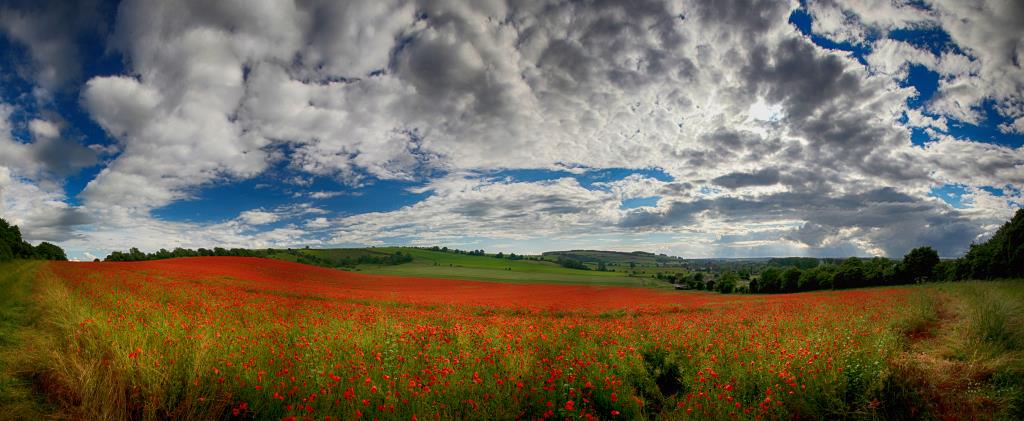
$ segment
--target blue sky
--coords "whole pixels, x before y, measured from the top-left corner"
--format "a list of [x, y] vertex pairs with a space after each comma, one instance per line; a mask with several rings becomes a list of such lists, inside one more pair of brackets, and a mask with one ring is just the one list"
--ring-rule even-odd
[[[1024, 170], [1024, 88], [1015, 5], [981, 1], [968, 8], [959, 2], [930, 1], [874, 7], [870, 2], [772, 2], [735, 6], [760, 13], [730, 13], [715, 2], [596, 4], [588, 2], [512, 2], [493, 7], [480, 5], [355, 2], [349, 9], [328, 3], [265, 9], [238, 1], [209, 5], [170, 1], [153, 8], [142, 2], [13, 2], [0, 5], [0, 216], [18, 223], [31, 241], [55, 241], [77, 258], [104, 255], [115, 249], [226, 246], [264, 247], [404, 244], [456, 246], [531, 253], [563, 248], [643, 250], [691, 257], [805, 255], [898, 255], [916, 245], [931, 245], [950, 257], [986, 236], [1020, 206]], [[330, 29], [312, 25], [310, 14], [332, 19]]]

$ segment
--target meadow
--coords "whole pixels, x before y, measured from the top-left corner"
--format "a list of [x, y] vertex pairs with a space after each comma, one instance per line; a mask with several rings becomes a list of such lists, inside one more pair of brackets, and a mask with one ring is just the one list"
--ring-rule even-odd
[[877, 288], [778, 295], [736, 295], [588, 285], [500, 283], [384, 276], [339, 271], [268, 259], [233, 257], [209, 257], [121, 263], [9, 262], [0, 269], [5, 312], [0, 313], [0, 418], [131, 419], [632, 419], [926, 418], [954, 414], [979, 418], [1020, 417], [1021, 403], [1021, 283], [1016, 281]]

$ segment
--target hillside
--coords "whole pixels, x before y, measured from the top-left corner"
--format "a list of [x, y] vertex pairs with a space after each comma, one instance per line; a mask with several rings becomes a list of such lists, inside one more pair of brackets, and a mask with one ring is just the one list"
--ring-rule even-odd
[[652, 266], [675, 265], [681, 265], [686, 261], [678, 257], [639, 251], [627, 252], [596, 250], [569, 250], [567, 251], [556, 251], [544, 252], [542, 255], [545, 260], [555, 260], [560, 256], [564, 258], [568, 258], [591, 264], [596, 264], [600, 262], [610, 265], [617, 265], [624, 266], [632, 263], [636, 266]]
[[[648, 277], [631, 277], [623, 273], [570, 269], [548, 260], [498, 258], [493, 255], [477, 255], [410, 247], [381, 247], [374, 248], [318, 249], [295, 249], [272, 254], [267, 256], [290, 261], [301, 261], [303, 257], [310, 257], [316, 261], [303, 261], [307, 263], [338, 267], [369, 274], [394, 275], [403, 276], [524, 283], [584, 284], [610, 286], [636, 286], [662, 288], [671, 287], [668, 283], [655, 280]], [[411, 257], [411, 261], [397, 263], [368, 263], [346, 264], [361, 259], [385, 259], [398, 255]]]

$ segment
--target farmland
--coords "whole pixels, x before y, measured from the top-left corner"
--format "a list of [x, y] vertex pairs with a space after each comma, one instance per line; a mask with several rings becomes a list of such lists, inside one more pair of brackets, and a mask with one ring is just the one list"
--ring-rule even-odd
[[4, 313], [0, 356], [0, 418], [62, 415], [69, 418], [308, 419], [687, 418], [852, 418], [936, 416], [956, 408], [981, 417], [1011, 416], [1021, 410], [1021, 299], [1019, 282], [941, 284], [774, 295], [729, 295], [609, 286], [486, 282], [404, 277], [338, 271], [275, 260], [237, 257], [205, 257], [122, 263], [4, 263], [5, 307], [25, 310]]
[[[572, 284], [585, 284], [601, 286], [639, 286], [657, 288], [670, 288], [669, 284], [653, 280], [648, 277], [631, 277], [624, 273], [618, 272], [585, 271], [569, 269], [547, 260], [513, 260], [408, 247], [380, 247], [382, 248], [307, 250], [296, 250], [296, 252], [312, 255], [330, 262], [336, 262], [346, 258], [353, 259], [362, 256], [389, 256], [397, 252], [412, 255], [413, 261], [397, 265], [361, 264], [353, 268], [359, 272], [369, 274], [489, 281], [521, 283]], [[290, 261], [288, 254], [271, 256]]]

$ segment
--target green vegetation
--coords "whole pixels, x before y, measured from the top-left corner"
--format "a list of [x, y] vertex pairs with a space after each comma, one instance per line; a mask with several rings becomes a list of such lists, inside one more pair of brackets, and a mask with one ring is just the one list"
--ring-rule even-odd
[[25, 338], [31, 335], [35, 314], [32, 308], [33, 279], [40, 262], [19, 260], [0, 263], [0, 288], [3, 292], [0, 296], [0, 419], [41, 419], [40, 414], [46, 403], [39, 402], [33, 392], [31, 380], [20, 377], [13, 361], [27, 350], [23, 345]]
[[1024, 277], [1024, 209], [1019, 209], [1013, 218], [999, 229], [990, 240], [984, 243], [972, 245], [970, 249], [956, 264], [955, 270], [952, 271], [958, 279], [988, 279], [1014, 277]]
[[34, 247], [30, 244], [22, 239], [22, 235], [18, 226], [9, 224], [6, 220], [0, 217], [0, 262], [8, 261], [14, 259], [58, 260], [67, 260], [65, 253], [60, 247], [47, 242], [43, 242]]
[[570, 259], [595, 265], [602, 263], [612, 266], [646, 266], [682, 265], [685, 260], [681, 258], [677, 257], [640, 251], [628, 252], [607, 251], [595, 250], [572, 250], [568, 251], [554, 251], [542, 253], [542, 257], [546, 260]]
[[260, 249], [253, 250], [251, 249], [235, 248], [229, 249], [218, 247], [211, 249], [200, 248], [196, 250], [183, 248], [176, 248], [171, 251], [165, 249], [161, 249], [152, 253], [145, 253], [134, 247], [125, 252], [115, 251], [108, 255], [104, 260], [107, 261], [135, 261], [156, 260], [173, 258], [190, 257], [229, 256], [256, 257], [265, 257], [269, 254], [276, 252], [273, 248], [264, 250]]
[[[935, 250], [930, 247], [919, 247], [912, 250], [899, 262], [884, 258], [863, 259], [852, 257], [837, 265], [829, 263], [809, 267], [809, 261], [795, 259], [772, 259], [757, 280], [750, 282], [749, 291], [760, 293], [784, 293], [822, 289], [841, 289], [871, 286], [894, 285], [938, 281], [955, 281], [969, 279], [992, 279], [1024, 276], [1024, 209], [1019, 209], [1011, 220], [1004, 224], [991, 239], [981, 244], [974, 244], [964, 256], [958, 259], [942, 261]], [[773, 266], [783, 262], [794, 265], [784, 271]], [[792, 282], [791, 276], [797, 276], [798, 282]]]
[[[636, 286], [670, 288], [670, 284], [647, 278], [633, 278], [621, 273], [574, 269], [565, 267], [555, 262], [529, 258], [496, 258], [491, 255], [476, 255], [422, 248], [392, 247], [361, 249], [381, 253], [391, 254], [399, 252], [412, 256], [413, 262], [397, 265], [358, 265], [355, 269], [363, 273], [404, 276], [524, 283], [549, 283], [582, 284], [613, 286]], [[299, 250], [305, 253], [328, 253], [323, 250]]]
[[1024, 419], [1024, 279], [989, 282], [969, 281], [965, 282], [930, 284], [925, 291], [932, 298], [933, 306], [926, 322], [909, 332], [910, 341], [905, 352], [893, 361], [894, 377], [905, 380], [903, 387], [913, 398], [919, 414], [904, 414], [908, 417], [925, 418], [939, 414], [955, 414], [962, 419]]

